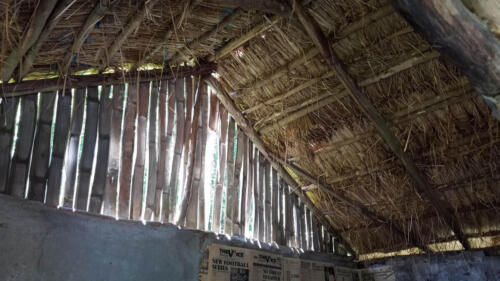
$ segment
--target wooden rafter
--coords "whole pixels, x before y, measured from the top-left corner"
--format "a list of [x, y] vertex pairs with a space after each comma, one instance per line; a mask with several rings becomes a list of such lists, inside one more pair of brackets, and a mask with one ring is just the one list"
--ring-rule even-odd
[[389, 0], [409, 23], [429, 41], [433, 44], [439, 46], [439, 50], [453, 61], [469, 79], [477, 92], [481, 95], [492, 110], [493, 115], [500, 120], [500, 68], [500, 42], [483, 21], [472, 13], [464, 6], [463, 1], [449, 0]]
[[269, 153], [263, 142], [249, 122], [237, 108], [232, 100], [222, 89], [215, 79], [207, 79], [206, 81], [214, 90], [218, 99], [220, 101], [233, 117], [241, 130], [246, 134], [263, 155], [271, 164], [274, 169], [279, 173], [282, 178], [292, 189], [294, 193], [298, 195], [311, 211], [329, 231], [340, 239], [342, 243], [346, 246], [348, 251], [356, 255], [356, 253], [347, 241], [345, 241], [342, 237], [338, 235], [338, 231], [332, 226], [324, 215], [301, 190], [299, 185], [290, 175], [281, 164], [274, 159]]
[[68, 70], [72, 61], [74, 56], [78, 54], [83, 44], [87, 38], [90, 33], [94, 30], [96, 25], [105, 15], [112, 7], [116, 6], [120, 0], [114, 0], [113, 2], [109, 1], [97, 1], [96, 5], [92, 11], [87, 17], [84, 23], [75, 39], [74, 39], [71, 47], [64, 57], [61, 67], [63, 75], [69, 75]]
[[247, 9], [252, 9], [268, 13], [278, 14], [283, 15], [288, 15], [291, 11], [290, 7], [284, 2], [277, 0], [203, 0], [203, 3], [218, 5], [226, 7], [238, 8]]
[[374, 124], [386, 143], [403, 164], [415, 183], [416, 190], [420, 194], [425, 195], [436, 210], [444, 219], [446, 223], [453, 231], [466, 250], [471, 248], [460, 226], [459, 220], [451, 213], [447, 209], [448, 203], [440, 199], [439, 194], [430, 185], [417, 168], [415, 164], [404, 151], [396, 137], [390, 129], [385, 120], [375, 108], [369, 99], [360, 89], [356, 82], [348, 73], [340, 60], [332, 49], [317, 22], [312, 18], [301, 4], [294, 0], [294, 11], [307, 32], [315, 44], [320, 50], [322, 54], [334, 70], [338, 78], [366, 115]]

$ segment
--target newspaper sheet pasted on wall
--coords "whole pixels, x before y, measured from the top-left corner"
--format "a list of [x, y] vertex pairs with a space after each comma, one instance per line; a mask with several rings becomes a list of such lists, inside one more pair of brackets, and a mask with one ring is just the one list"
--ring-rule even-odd
[[272, 254], [264, 251], [253, 250], [252, 260], [252, 264], [251, 279], [249, 280], [256, 281], [282, 281], [282, 271], [283, 261], [281, 255]]
[[362, 278], [362, 281], [395, 281], [395, 275], [393, 270], [392, 267], [388, 266], [383, 266], [375, 268], [365, 269], [360, 270]]
[[215, 281], [249, 281], [251, 276], [251, 268], [253, 260], [253, 255], [252, 251], [247, 249], [220, 245], [211, 245], [209, 249], [208, 276], [208, 280]]
[[335, 266], [335, 280], [338, 281], [359, 281], [359, 271], [355, 269], [338, 266]]
[[209, 271], [208, 273], [209, 267], [209, 249], [205, 250], [207, 251], [204, 251], [202, 258], [200, 262], [200, 266], [199, 270], [198, 279], [200, 281], [209, 281]]
[[301, 280], [306, 281], [306, 280], [317, 281], [332, 281], [337, 280], [334, 273], [335, 273], [333, 264], [308, 260], [301, 260]]
[[298, 258], [292, 258], [284, 257], [283, 262], [284, 260], [283, 279], [285, 281], [301, 281], [301, 260]]

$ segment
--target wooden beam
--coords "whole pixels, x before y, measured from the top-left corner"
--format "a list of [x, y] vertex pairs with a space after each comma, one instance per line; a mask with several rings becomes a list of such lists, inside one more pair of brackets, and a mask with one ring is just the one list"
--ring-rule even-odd
[[[427, 181], [417, 168], [414, 163], [404, 151], [395, 135], [392, 132], [384, 119], [378, 112], [366, 95], [362, 92], [353, 78], [348, 73], [340, 60], [332, 49], [318, 24], [298, 2], [294, 0], [294, 10], [300, 21], [315, 44], [320, 50], [322, 54], [334, 70], [338, 78], [366, 115], [374, 124], [379, 132], [395, 155], [399, 158], [414, 181], [415, 182], [418, 193], [423, 194], [427, 191], [433, 190]], [[459, 220], [452, 214], [446, 210], [447, 202], [440, 199], [439, 195], [434, 191], [431, 196], [427, 196], [433, 206], [444, 219], [446, 223], [453, 231], [466, 250], [471, 248], [461, 229]]]
[[[313, 213], [325, 226], [329, 228], [330, 232], [338, 236], [338, 230], [334, 229], [329, 221], [319, 209], [317, 209], [310, 199], [302, 191], [299, 184], [294, 180], [281, 164], [271, 157], [266, 147], [261, 139], [248, 121], [238, 109], [230, 97], [222, 89], [215, 79], [210, 78], [206, 80], [207, 84], [214, 90], [219, 100], [231, 114], [240, 128], [252, 141], [259, 150], [268, 160], [274, 168], [279, 173], [282, 178], [292, 189], [310, 209]], [[355, 255], [356, 253], [347, 241], [342, 239], [342, 243], [346, 245], [348, 251]]]
[[120, 0], [107, 1], [98, 1], [91, 12], [87, 17], [78, 34], [74, 40], [71, 47], [64, 57], [61, 66], [63, 76], [71, 74], [68, 71], [74, 56], [79, 54], [81, 48], [90, 33], [95, 29], [96, 25], [105, 15], [108, 12], [120, 2]]
[[20, 78], [19, 81], [23, 78], [31, 71], [34, 61], [38, 55], [39, 51], [45, 42], [48, 38], [54, 28], [56, 27], [63, 15], [77, 0], [60, 0], [51, 14], [49, 19], [43, 30], [39, 36], [37, 40], [29, 50], [23, 59], [18, 70]]
[[101, 58], [102, 62], [99, 68], [100, 71], [103, 71], [110, 63], [113, 57], [120, 49], [123, 44], [129, 36], [133, 32], [139, 27], [145, 16], [147, 12], [153, 8], [158, 1], [159, 0], [147, 0], [149, 1], [144, 1], [144, 3], [134, 16], [128, 21], [126, 26], [125, 26], [120, 34], [114, 39], [109, 47], [101, 54]]
[[478, 94], [482, 95], [495, 117], [500, 120], [500, 68], [500, 42], [491, 31], [484, 22], [466, 8], [462, 1], [450, 0], [390, 0], [393, 5], [409, 23], [433, 45], [438, 46], [441, 53], [447, 56], [468, 77]]
[[33, 93], [33, 91], [41, 92], [58, 91], [56, 90], [75, 88], [83, 88], [91, 86], [101, 86], [137, 82], [142, 82], [156, 80], [179, 78], [194, 75], [209, 75], [215, 68], [216, 64], [205, 64], [192, 67], [178, 67], [144, 71], [124, 72], [120, 72], [105, 74], [81, 75], [71, 75], [64, 77], [26, 81], [17, 83], [9, 83], [3, 84], [0, 88], [0, 96], [5, 97], [10, 97], [26, 95]]
[[203, 3], [206, 4], [217, 5], [226, 7], [246, 9], [251, 9], [267, 13], [270, 13], [282, 15], [288, 15], [291, 11], [290, 7], [284, 2], [277, 0], [203, 0]]
[[4, 60], [0, 70], [0, 79], [5, 83], [11, 78], [14, 71], [25, 54], [36, 42], [42, 32], [45, 25], [56, 5], [59, 0], [43, 0], [45, 1], [40, 1], [36, 7], [30, 20], [30, 24], [26, 31], [23, 34], [23, 38], [15, 48], [11, 52], [5, 60]]

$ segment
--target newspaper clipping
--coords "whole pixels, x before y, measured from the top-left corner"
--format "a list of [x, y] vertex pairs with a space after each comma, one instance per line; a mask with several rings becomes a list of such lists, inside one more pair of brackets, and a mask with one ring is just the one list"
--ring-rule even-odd
[[211, 245], [209, 248], [209, 255], [208, 280], [227, 281], [249, 281], [250, 279], [252, 256], [251, 250], [221, 245]]
[[366, 269], [360, 270], [362, 278], [362, 281], [395, 281], [395, 277], [394, 272], [390, 266], [381, 266], [381, 267]]
[[252, 251], [253, 254], [252, 259], [252, 269], [251, 274], [252, 278], [249, 280], [256, 281], [282, 281], [282, 257], [279, 255], [272, 254], [262, 251]]
[[301, 260], [298, 258], [289, 258], [285, 257], [284, 259], [283, 280], [286, 281], [301, 281]]
[[309, 280], [314, 281], [332, 281], [337, 280], [335, 277], [335, 272], [333, 264], [308, 260], [301, 260], [301, 264], [300, 268], [301, 272], [301, 277], [303, 281]]

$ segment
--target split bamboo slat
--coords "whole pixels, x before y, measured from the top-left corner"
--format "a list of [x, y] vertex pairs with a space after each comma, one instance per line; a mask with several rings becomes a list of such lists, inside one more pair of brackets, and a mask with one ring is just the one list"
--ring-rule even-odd
[[219, 164], [215, 188], [213, 208], [213, 226], [212, 230], [218, 232], [220, 231], [221, 227], [222, 201], [224, 179], [225, 175], [226, 167], [226, 144], [227, 140], [228, 112], [224, 108], [220, 108], [219, 115], [219, 124], [218, 128], [219, 144]]
[[307, 249], [306, 227], [305, 212], [305, 206], [303, 202], [300, 202], [299, 209], [299, 216], [298, 218], [300, 222], [300, 230], [301, 244], [300, 244], [302, 249]]
[[[159, 86], [159, 81], [152, 81], [151, 93], [149, 99], [149, 109], [148, 118], [149, 122], [148, 135], [148, 183], [145, 202], [146, 202], [144, 218], [146, 220], [151, 220], [154, 212], [155, 206], [156, 191], [157, 183], [158, 163], [159, 157], [158, 159], [157, 124], [158, 108]], [[159, 194], [161, 197], [161, 192]]]
[[[199, 81], [200, 85], [198, 90], [202, 100], [201, 123], [201, 152], [200, 171], [200, 182], [196, 184], [199, 186], [194, 188], [198, 190], [198, 229], [205, 230], [206, 228], [205, 217], [205, 202], [206, 198], [205, 189], [205, 177], [207, 176], [205, 173], [205, 168], [206, 150], [208, 138], [208, 130], [209, 114], [208, 110], [209, 102], [208, 98], [207, 87]], [[215, 100], [211, 100], [211, 102], [215, 102]]]
[[174, 154], [170, 171], [170, 181], [169, 186], [170, 194], [168, 207], [168, 216], [166, 217], [170, 221], [172, 221], [175, 214], [176, 207], [177, 203], [178, 189], [179, 179], [179, 167], [182, 163], [182, 159], [184, 142], [184, 135], [185, 113], [185, 100], [184, 83], [184, 79], [180, 78], [175, 80], [176, 120], [176, 137], [174, 149]]
[[279, 222], [278, 226], [279, 236], [278, 244], [281, 245], [287, 245], [285, 234], [285, 213], [284, 200], [283, 200], [285, 188], [285, 183], [283, 179], [279, 176], [278, 177], [278, 186], [279, 184], [278, 198], [279, 210], [278, 208], [279, 214]]
[[300, 225], [300, 221], [299, 216], [300, 216], [298, 204], [298, 197], [294, 194], [292, 194], [292, 210], [293, 216], [294, 234], [293, 247], [297, 247], [296, 248], [300, 247], [301, 238], [301, 234], [300, 229], [301, 231]]
[[67, 90], [64, 92], [59, 92], [58, 97], [56, 120], [52, 153], [48, 176], [46, 198], [46, 204], [50, 206], [58, 206], [60, 202], [60, 197], [62, 177], [64, 158], [68, 140], [68, 132], [71, 120], [71, 101], [72, 99], [71, 90]]
[[254, 176], [253, 174], [254, 170], [254, 163], [253, 154], [254, 150], [252, 141], [248, 138], [247, 149], [247, 184], [246, 191], [245, 216], [245, 220], [243, 220], [242, 226], [245, 227], [245, 230], [248, 230], [250, 223], [251, 225], [251, 220], [253, 216], [252, 211], [253, 194], [254, 184], [254, 180], [253, 182]]
[[135, 220], [141, 219], [144, 188], [144, 176], [145, 162], [147, 139], [147, 121], [149, 101], [150, 82], [140, 82], [137, 100], [137, 108], [136, 149], [135, 165], [133, 175], [131, 198], [131, 212], [130, 217]]
[[94, 158], [98, 126], [99, 109], [98, 88], [94, 86], [95, 87], [87, 87], [86, 118], [83, 147], [79, 167], [78, 179], [77, 180], [75, 209], [86, 210], [87, 206], [89, 193], [91, 176]]
[[233, 191], [232, 197], [233, 199], [233, 206], [232, 213], [233, 225], [232, 231], [233, 235], [241, 235], [241, 230], [240, 209], [244, 211], [244, 206], [243, 202], [245, 201], [245, 178], [241, 182], [241, 189], [240, 186], [240, 179], [242, 171], [242, 165], [244, 161], [244, 157], [246, 154], [246, 139], [244, 133], [239, 130], [237, 132], [237, 148], [235, 166], [234, 174]]
[[106, 173], [108, 165], [109, 153], [112, 107], [111, 101], [109, 97], [110, 90], [110, 86], [103, 86], [101, 90], [99, 105], [99, 112], [98, 131], [99, 135], [98, 140], [96, 160], [96, 165], [89, 205], [89, 212], [100, 214], [102, 207], [104, 198], [104, 194], [106, 182]]
[[[161, 218], [163, 222], [168, 221], [169, 208], [170, 204], [170, 190], [169, 183], [171, 171], [169, 165], [169, 153], [171, 146], [173, 135], [176, 102], [175, 85], [175, 81], [169, 79], [168, 86], [164, 89], [168, 89], [168, 107], [166, 108], [167, 112], [167, 125], [165, 133], [166, 134], [165, 138], [161, 137], [162, 141], [161, 145], [166, 149], [160, 148], [161, 151], [165, 151], [165, 153], [160, 160], [164, 165], [163, 169], [158, 169], [159, 176], [157, 177], [161, 180], [157, 181], [161, 184], [162, 192], [162, 209]], [[160, 206], [157, 206], [158, 209]]]
[[314, 215], [313, 217], [312, 215], [312, 221], [313, 239], [313, 247], [315, 252], [320, 252], [320, 245], [319, 232], [317, 220]]
[[37, 115], [37, 94], [26, 96], [21, 98], [21, 104], [20, 111], [21, 115], [17, 142], [11, 164], [9, 178], [10, 195], [19, 198], [25, 198], [26, 186], [28, 176], [30, 157], [34, 135]]
[[290, 188], [285, 182], [284, 184], [284, 190], [285, 198], [284, 202], [285, 216], [285, 222], [286, 220], [285, 229], [285, 240], [288, 246], [292, 246], [292, 242], [294, 238], [293, 217], [293, 213], [292, 196]]
[[86, 88], [76, 89], [73, 99], [71, 126], [65, 162], [65, 174], [66, 174], [63, 192], [63, 207], [73, 208], [74, 189], [76, 178], [76, 173], [78, 156], [78, 152], [82, 127], [85, 104]]
[[168, 81], [165, 80], [161, 82], [159, 95], [158, 114], [158, 124], [159, 142], [158, 163], [156, 179], [154, 211], [154, 219], [159, 222], [161, 215], [161, 211], [162, 199], [165, 191], [166, 193], [167, 172], [166, 170], [168, 157], [167, 156], [168, 147], [167, 143], [168, 139], [167, 132], [167, 111], [170, 112], [170, 110], [167, 106], [167, 100], [168, 94], [167, 89]]
[[11, 150], [13, 142], [14, 134], [14, 128], [16, 115], [18, 108], [19, 98], [15, 97], [17, 98], [2, 99], [2, 103], [0, 105], [0, 193], [4, 193], [7, 192], [8, 182], [8, 177], [10, 169], [10, 162]]
[[40, 95], [39, 117], [36, 128], [36, 133], [33, 146], [30, 175], [28, 199], [43, 202], [45, 195], [45, 190], [47, 178], [46, 177], [49, 168], [50, 152], [50, 143], [52, 123], [54, 111], [54, 107], [56, 100], [56, 92], [45, 92]]
[[266, 241], [265, 230], [266, 232], [265, 221], [264, 213], [265, 205], [264, 207], [265, 180], [266, 160], [262, 153], [258, 152], [259, 156], [259, 160], [258, 181], [258, 221], [259, 229], [258, 236], [260, 241]]
[[120, 166], [121, 136], [123, 116], [123, 112], [125, 93], [125, 89], [124, 85], [113, 85], [113, 95], [110, 125], [109, 146], [109, 150], [107, 166], [103, 205], [103, 214], [110, 216], [117, 216], [118, 198], [118, 190]]
[[210, 105], [209, 116], [208, 125], [211, 131], [216, 131], [216, 129], [218, 117], [219, 106], [220, 104], [217, 98], [215, 93], [213, 93], [210, 89], [209, 93], [210, 97]]
[[[185, 174], [184, 193], [182, 196], [179, 219], [177, 224], [181, 225], [185, 225], [192, 228], [196, 228], [197, 224], [197, 218], [193, 215], [197, 213], [198, 203], [198, 189], [194, 190], [194, 183], [199, 184], [201, 173], [201, 167], [196, 168], [194, 167], [200, 165], [201, 152], [200, 148], [201, 144], [201, 123], [200, 119], [201, 117], [202, 97], [198, 95], [195, 102], [194, 108], [192, 112], [192, 121], [190, 127], [192, 131], [186, 132], [185, 130], [185, 164], [187, 163]], [[187, 79], [186, 83], [186, 88], [188, 97], [192, 95], [193, 90], [192, 85], [188, 87], [193, 82], [192, 79]], [[191, 103], [196, 99], [192, 97], [191, 101], [187, 102], [188, 109], [190, 107], [189, 103]], [[188, 222], [187, 216], [189, 207], [191, 215]]]
[[254, 207], [253, 214], [254, 218], [253, 223], [253, 238], [255, 239], [259, 239], [259, 214], [258, 216], [259, 210], [259, 188], [259, 154], [257, 149], [255, 145], [254, 146], [253, 153], [254, 157], [253, 174], [253, 181], [254, 185], [253, 192], [253, 197]]
[[305, 213], [307, 229], [307, 234], [306, 232], [307, 238], [307, 243], [308, 241], [307, 249], [312, 251], [313, 250], [313, 246], [312, 229], [312, 225], [311, 212], [309, 208], [306, 208]]
[[185, 114], [184, 137], [184, 150], [187, 157], [183, 157], [183, 161], [184, 160], [182, 169], [187, 172], [190, 157], [188, 156], [191, 151], [191, 147], [190, 149], [192, 138], [191, 140], [192, 126], [194, 120], [192, 120], [193, 116], [193, 108], [195, 101], [194, 97], [193, 84], [193, 80], [191, 76], [185, 78]]
[[264, 193], [265, 199], [265, 216], [264, 214], [265, 222], [265, 241], [270, 242], [272, 238], [272, 233], [271, 235], [273, 225], [272, 224], [273, 221], [272, 214], [271, 195], [272, 197], [271, 178], [271, 166], [268, 161], [265, 161], [265, 166], [264, 181], [265, 185], [264, 189], [265, 189]]
[[272, 241], [274, 241], [278, 243], [280, 242], [279, 235], [279, 229], [278, 206], [279, 202], [278, 193], [279, 195], [278, 184], [277, 172], [276, 170], [271, 168], [272, 170], [272, 183], [270, 187], [272, 189], [271, 191], [272, 199], [271, 197], [272, 207], [272, 220], [271, 218], [272, 226]]
[[130, 219], [131, 182], [133, 157], [135, 138], [135, 128], [137, 109], [136, 105], [139, 85], [135, 83], [128, 84], [128, 92], [123, 124], [123, 132], [121, 150], [120, 180], [119, 185], [120, 184], [118, 202], [118, 217], [121, 219]]
[[231, 235], [232, 233], [233, 214], [234, 202], [234, 177], [235, 161], [234, 152], [235, 130], [235, 121], [231, 116], [229, 119], [228, 129], [227, 152], [226, 157], [227, 155], [227, 182], [226, 195], [225, 220], [224, 233]]

